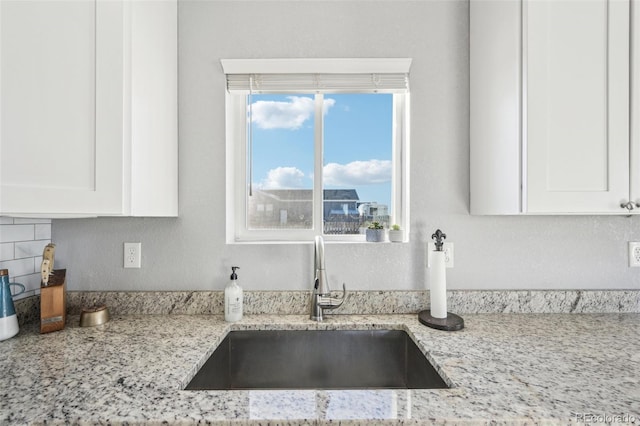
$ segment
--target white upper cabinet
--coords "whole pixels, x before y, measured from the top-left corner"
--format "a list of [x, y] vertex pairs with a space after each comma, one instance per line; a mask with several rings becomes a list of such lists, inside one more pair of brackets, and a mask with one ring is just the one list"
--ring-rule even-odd
[[175, 1], [122, 1], [100, 0], [67, 1], [47, 0], [37, 1], [1, 0], [0, 10], [0, 215], [61, 217], [113, 215], [142, 216], [177, 216], [177, 7]]
[[525, 44], [526, 107], [527, 189], [527, 212], [562, 212], [619, 212], [621, 202], [629, 196], [629, 2], [620, 0], [588, 0], [576, 1], [536, 0], [523, 3], [526, 21]]
[[630, 127], [631, 131], [630, 133], [631, 147], [630, 154], [632, 161], [636, 166], [631, 168], [630, 174], [631, 178], [630, 181], [631, 201], [635, 203], [636, 207], [640, 207], [640, 165], [640, 130], [640, 77], [640, 37], [640, 5], [635, 1], [631, 10], [632, 15], [631, 36], [631, 77], [630, 81], [631, 85], [631, 109], [630, 114], [631, 120]]
[[549, 0], [517, 1], [471, 0], [471, 214], [582, 214], [629, 213], [620, 205], [630, 201], [630, 169], [640, 168], [640, 160], [630, 162], [630, 37], [630, 2], [626, 0], [585, 0], [567, 1]]

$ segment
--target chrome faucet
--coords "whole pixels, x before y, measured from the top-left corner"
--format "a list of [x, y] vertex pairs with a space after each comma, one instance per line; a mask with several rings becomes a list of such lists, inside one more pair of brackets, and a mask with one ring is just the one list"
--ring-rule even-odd
[[331, 297], [331, 292], [327, 281], [324, 258], [324, 242], [322, 236], [316, 236], [314, 247], [314, 280], [310, 306], [310, 319], [319, 322], [323, 320], [323, 310], [328, 309], [335, 309], [342, 305], [346, 297], [346, 287], [343, 282], [343, 294], [341, 298], [337, 298]]

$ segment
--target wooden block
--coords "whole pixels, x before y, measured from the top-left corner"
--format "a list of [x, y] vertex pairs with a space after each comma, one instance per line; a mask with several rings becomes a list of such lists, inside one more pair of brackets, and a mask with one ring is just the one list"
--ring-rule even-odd
[[41, 286], [41, 292], [40, 296], [41, 302], [41, 333], [47, 333], [64, 329], [66, 318], [66, 269], [62, 269], [53, 271], [49, 278], [49, 282], [47, 286]]

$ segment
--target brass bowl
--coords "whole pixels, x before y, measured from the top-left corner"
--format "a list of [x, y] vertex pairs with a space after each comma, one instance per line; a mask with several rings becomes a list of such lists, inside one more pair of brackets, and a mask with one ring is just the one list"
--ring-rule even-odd
[[101, 325], [109, 321], [110, 317], [107, 307], [104, 304], [99, 306], [95, 306], [84, 308], [82, 309], [80, 317], [80, 327], [85, 327], [96, 326]]

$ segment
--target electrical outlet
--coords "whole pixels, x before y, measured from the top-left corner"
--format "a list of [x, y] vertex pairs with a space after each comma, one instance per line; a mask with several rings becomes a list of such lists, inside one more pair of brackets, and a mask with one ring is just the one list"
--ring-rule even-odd
[[[445, 264], [447, 268], [454, 268], [454, 246], [452, 242], [444, 242], [443, 246], [443, 250], [445, 254]], [[432, 251], [436, 250], [435, 243], [429, 241], [427, 248], [427, 267], [430, 268], [431, 266], [431, 257], [430, 255]]]
[[141, 243], [128, 243], [124, 242], [124, 268], [141, 268]]
[[629, 242], [628, 244], [629, 258], [629, 267], [640, 267], [640, 242]]

